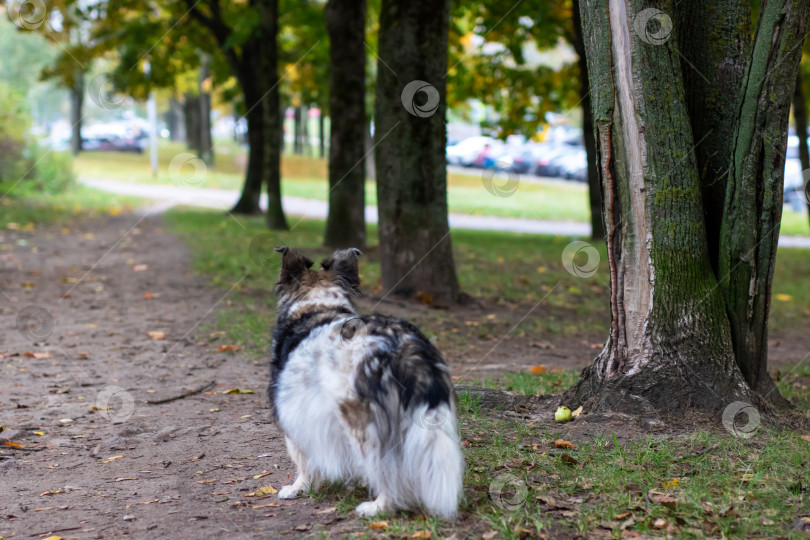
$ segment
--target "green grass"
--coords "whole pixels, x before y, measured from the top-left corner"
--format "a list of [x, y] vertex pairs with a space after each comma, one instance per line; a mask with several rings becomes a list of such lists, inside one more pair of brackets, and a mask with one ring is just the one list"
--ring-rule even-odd
[[0, 199], [0, 229], [13, 228], [32, 228], [36, 226], [60, 223], [67, 224], [76, 219], [84, 219], [103, 214], [117, 214], [130, 212], [134, 209], [145, 205], [148, 201], [133, 197], [115, 195], [75, 184], [60, 194], [37, 194], [27, 193], [24, 199], [9, 196]]

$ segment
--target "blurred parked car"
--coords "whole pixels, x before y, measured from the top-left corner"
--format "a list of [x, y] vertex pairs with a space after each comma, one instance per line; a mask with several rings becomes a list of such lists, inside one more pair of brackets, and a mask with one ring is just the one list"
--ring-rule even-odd
[[103, 151], [143, 153], [148, 139], [144, 137], [132, 138], [110, 137], [93, 137], [84, 139], [82, 145], [84, 150], [89, 151]]
[[469, 167], [473, 166], [476, 161], [484, 150], [486, 146], [494, 147], [497, 141], [489, 137], [481, 136], [476, 136], [465, 139], [453, 145], [447, 147], [446, 152], [447, 164]]
[[556, 177], [561, 176], [562, 172], [559, 161], [562, 157], [582, 151], [582, 147], [568, 144], [549, 146], [538, 160], [535, 165], [534, 173], [539, 176], [543, 176]]

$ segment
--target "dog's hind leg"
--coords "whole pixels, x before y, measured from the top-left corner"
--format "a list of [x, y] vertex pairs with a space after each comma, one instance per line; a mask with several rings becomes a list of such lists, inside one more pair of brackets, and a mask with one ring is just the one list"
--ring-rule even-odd
[[279, 491], [278, 496], [281, 499], [292, 499], [298, 497], [300, 493], [312, 485], [313, 481], [317, 484], [317, 478], [311, 478], [308, 474], [306, 457], [303, 453], [293, 442], [289, 437], [285, 437], [286, 444], [288, 451], [290, 457], [296, 465], [297, 475], [293, 484], [282, 487]]
[[357, 506], [355, 510], [358, 515], [369, 517], [385, 512], [389, 507], [388, 500], [384, 495], [380, 495], [375, 500], [362, 503]]

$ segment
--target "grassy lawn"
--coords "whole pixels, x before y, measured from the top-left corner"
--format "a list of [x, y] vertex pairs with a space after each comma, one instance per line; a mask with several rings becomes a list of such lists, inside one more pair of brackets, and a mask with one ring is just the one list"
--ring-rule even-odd
[[58, 223], [67, 223], [76, 218], [84, 219], [106, 213], [117, 214], [130, 212], [135, 208], [143, 206], [149, 202], [138, 198], [116, 195], [78, 185], [74, 185], [61, 194], [27, 194], [25, 198], [17, 198], [10, 196], [0, 199], [0, 230], [9, 228], [22, 227], [32, 228], [37, 226]]
[[[810, 444], [794, 432], [762, 425], [753, 438], [737, 438], [705, 424], [685, 431], [665, 426], [628, 433], [625, 422], [593, 425], [587, 435], [574, 429], [578, 423], [559, 425], [533, 421], [485, 409], [473, 394], [460, 394], [460, 426], [467, 464], [462, 521], [452, 526], [435, 519], [398, 513], [367, 520], [371, 537], [384, 526], [386, 535], [404, 538], [428, 530], [433, 538], [488, 534], [495, 538], [540, 538], [663, 536], [678, 538], [807, 537], [790, 529], [795, 520], [808, 514]], [[514, 338], [536, 339], [558, 332], [574, 337], [590, 326], [596, 331], [605, 320], [607, 276], [603, 267], [590, 281], [574, 278], [561, 269], [560, 252], [570, 239], [497, 233], [454, 231], [453, 242], [460, 281], [464, 290], [491, 303], [518, 306], [549, 296], [544, 315], [529, 318]], [[193, 252], [195, 268], [224, 290], [235, 286], [230, 309], [226, 308], [210, 329], [226, 331], [228, 341], [256, 351], [255, 362], [265, 362], [273, 316], [271, 288], [277, 277], [279, 258], [272, 253], [266, 258], [255, 246], [296, 245], [319, 257], [328, 253], [321, 246], [323, 222], [303, 221], [292, 232], [266, 233], [259, 218], [242, 221], [247, 229], [219, 214], [178, 209], [167, 214], [168, 225], [186, 238]], [[773, 303], [773, 325], [788, 325], [807, 319], [810, 294], [804, 285], [810, 277], [804, 250], [780, 250], [774, 290], [782, 299]], [[558, 394], [577, 379], [576, 371], [552, 370], [539, 374], [524, 371], [479, 379], [478, 384], [526, 395]], [[806, 365], [778, 379], [780, 391], [806, 413], [810, 408], [810, 366]], [[450, 316], [433, 309], [438, 314], [418, 315], [416, 320], [446, 353], [465, 346], [456, 333], [444, 330], [441, 322]], [[337, 507], [340, 514], [350, 519], [354, 507], [365, 499], [365, 491], [335, 487], [311, 495]], [[373, 292], [379, 279], [379, 266], [373, 245], [360, 263], [365, 292]], [[555, 448], [556, 439], [567, 439], [578, 445], [573, 449]], [[573, 310], [555, 324], [547, 319], [561, 309]], [[489, 319], [482, 313], [471, 330], [478, 333]]]

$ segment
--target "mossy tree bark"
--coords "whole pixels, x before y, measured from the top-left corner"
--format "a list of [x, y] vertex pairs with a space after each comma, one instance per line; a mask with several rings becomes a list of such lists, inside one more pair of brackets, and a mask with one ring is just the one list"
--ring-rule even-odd
[[365, 129], [366, 125], [365, 104], [365, 25], [366, 5], [365, 0], [329, 0], [325, 8], [326, 26], [330, 41], [330, 71], [329, 108], [332, 112], [332, 124], [329, 161], [329, 210], [327, 218], [324, 244], [329, 247], [340, 248], [353, 247], [364, 248], [366, 241], [365, 206]]
[[[767, 314], [782, 198], [780, 189], [787, 130], [787, 113], [798, 61], [796, 41], [807, 26], [808, 0], [793, 3], [786, 0], [763, 3], [756, 37], [750, 47], [746, 46], [748, 7], [730, 6], [721, 15], [682, 28], [678, 10], [694, 15], [698, 2], [666, 3], [648, 25], [650, 11], [641, 0], [582, 0], [581, 12], [587, 55], [600, 177], [603, 189], [611, 291], [611, 330], [605, 348], [563, 399], [575, 407], [586, 402], [591, 409], [670, 414], [690, 407], [713, 411], [739, 400], [761, 403], [781, 401], [766, 373]], [[721, 83], [708, 83], [688, 70], [700, 70], [704, 78], [723, 76]], [[698, 153], [705, 143], [711, 150]]]
[[380, 19], [375, 114], [376, 170], [379, 216], [379, 238], [383, 287], [390, 292], [407, 295], [420, 291], [430, 294], [437, 302], [457, 301], [459, 290], [452, 254], [448, 220], [445, 152], [446, 140], [446, 83], [449, 12], [450, 0], [440, 0], [422, 3], [409, 0], [382, 0]]

